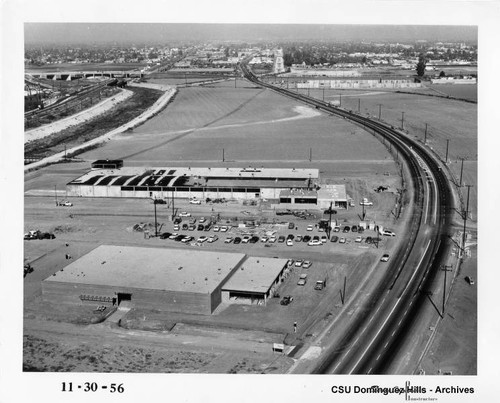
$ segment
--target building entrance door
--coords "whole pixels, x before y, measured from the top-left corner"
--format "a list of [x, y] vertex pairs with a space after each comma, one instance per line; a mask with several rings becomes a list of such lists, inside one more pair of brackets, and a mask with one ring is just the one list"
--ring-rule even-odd
[[121, 302], [127, 301], [131, 301], [132, 297], [132, 294], [128, 293], [117, 293], [117, 305], [120, 305]]

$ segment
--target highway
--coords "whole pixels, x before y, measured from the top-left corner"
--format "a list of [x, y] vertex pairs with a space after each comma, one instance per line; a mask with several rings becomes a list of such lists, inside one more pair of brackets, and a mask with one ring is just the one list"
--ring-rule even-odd
[[449, 182], [440, 165], [422, 144], [410, 138], [404, 133], [384, 123], [362, 116], [313, 98], [262, 82], [251, 72], [245, 64], [241, 62], [240, 66], [245, 77], [254, 83], [313, 106], [318, 109], [347, 119], [363, 127], [395, 148], [401, 159], [405, 161], [409, 179], [406, 188], [411, 196], [408, 206], [411, 210], [410, 217], [410, 224], [405, 235], [405, 240], [391, 258], [391, 264], [384, 278], [378, 283], [355, 316], [348, 319], [348, 323], [342, 334], [335, 334], [325, 349], [316, 367], [309, 370], [314, 373], [351, 374], [383, 374], [397, 356], [400, 343], [407, 337], [411, 337], [408, 331], [419, 310], [427, 300], [427, 291], [431, 289], [436, 275], [439, 271], [446, 250], [453, 201], [452, 192]]

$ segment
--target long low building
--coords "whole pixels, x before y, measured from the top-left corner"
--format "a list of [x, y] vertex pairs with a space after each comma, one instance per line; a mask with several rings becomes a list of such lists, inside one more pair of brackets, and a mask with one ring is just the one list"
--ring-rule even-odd
[[131, 197], [154, 198], [195, 198], [202, 199], [211, 198], [244, 199], [264, 198], [269, 199], [278, 199], [282, 190], [293, 188], [300, 189], [310, 189], [319, 181], [319, 169], [281, 168], [251, 168], [167, 167], [155, 168], [133, 167], [122, 167], [115, 169], [93, 169], [68, 183], [66, 187], [68, 196], [99, 197]]
[[45, 300], [55, 303], [82, 304], [100, 304], [119, 305], [124, 301], [137, 307], [156, 310], [210, 315], [222, 303], [224, 287], [224, 301], [229, 303], [234, 302], [226, 293], [231, 292], [235, 295], [244, 296], [255, 291], [255, 298], [265, 301], [272, 289], [277, 287], [286, 266], [286, 259], [248, 258], [243, 253], [227, 253], [193, 250], [161, 248], [101, 245], [46, 279], [42, 283], [42, 295]]

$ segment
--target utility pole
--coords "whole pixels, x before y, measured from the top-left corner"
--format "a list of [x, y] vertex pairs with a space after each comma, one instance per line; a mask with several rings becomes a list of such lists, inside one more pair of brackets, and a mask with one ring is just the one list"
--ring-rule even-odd
[[358, 98], [358, 115], [360, 112], [360, 98]]
[[468, 189], [467, 194], [467, 198], [466, 209], [464, 213], [464, 221], [462, 245], [462, 257], [464, 253], [465, 255], [465, 251], [466, 231], [466, 224], [468, 215], [469, 201], [470, 191], [470, 187], [473, 185], [466, 185]]
[[310, 89], [308, 85], [307, 90], [308, 92], [307, 93], [309, 98], [310, 94]]
[[401, 130], [404, 130], [404, 113], [406, 112], [402, 112], [401, 126]]
[[157, 202], [156, 195], [153, 201], [154, 207], [155, 226], [155, 237], [159, 236], [158, 235], [157, 230], [158, 229], [157, 222], [157, 215], [156, 208]]
[[424, 145], [426, 144], [427, 140], [427, 133], [428, 125], [426, 122], [425, 126], [424, 141]]
[[365, 217], [365, 204], [363, 201], [362, 206], [362, 221], [364, 221]]
[[459, 158], [461, 159], [461, 163], [460, 178], [460, 182], [459, 180], [460, 186], [459, 184], [460, 188], [462, 185], [463, 169], [464, 157]]
[[452, 266], [450, 265], [443, 265], [441, 269], [442, 270], [444, 271], [444, 281], [443, 292], [442, 311], [442, 315], [440, 316], [444, 317], [445, 310], [446, 292], [446, 283], [447, 273], [448, 271], [452, 271]]
[[341, 292], [341, 298], [342, 304], [343, 306], [345, 302], [345, 298], [346, 282], [346, 276], [344, 277], [343, 292]]
[[65, 145], [64, 148], [65, 146], [64, 153], [64, 159], [67, 160], [67, 155], [66, 150], [67, 152], [67, 147], [65, 143]]
[[445, 164], [449, 163], [448, 162], [448, 158], [449, 142], [451, 140], [447, 139], [446, 142], [447, 142], [446, 149]]
[[322, 100], [324, 103], [324, 99], [325, 89], [323, 86], [322, 93]]
[[381, 120], [381, 110], [382, 104], [379, 104], [379, 114], [378, 119]]
[[172, 222], [174, 219], [175, 215], [174, 200], [175, 200], [174, 195], [174, 189], [172, 189]]
[[332, 210], [333, 202], [330, 202], [330, 206], [329, 210], [330, 214], [329, 215], [329, 222], [327, 228], [327, 233], [328, 239], [330, 239], [331, 231], [331, 226]]
[[57, 193], [56, 186], [58, 185], [54, 185], [55, 198], [55, 202], [56, 206], [58, 206], [57, 197]]
[[225, 152], [223, 147], [222, 152], [222, 162], [225, 162]]
[[310, 148], [309, 158], [309, 162], [312, 162], [312, 148]]
[[339, 97], [340, 95], [339, 107], [342, 107], [342, 98], [340, 93]]

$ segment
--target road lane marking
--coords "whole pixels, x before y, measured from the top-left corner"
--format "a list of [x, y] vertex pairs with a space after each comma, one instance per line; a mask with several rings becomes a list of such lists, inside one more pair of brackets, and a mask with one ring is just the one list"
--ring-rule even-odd
[[[413, 273], [410, 279], [407, 283], [404, 290], [400, 295], [401, 295], [397, 300], [393, 307], [382, 324], [379, 328], [377, 332], [368, 345], [362, 353], [359, 358], [350, 371], [349, 374], [352, 374], [353, 371], [358, 365], [378, 336], [390, 318], [402, 299], [401, 297], [403, 296], [408, 286], [412, 281], [420, 266], [426, 254], [432, 240], [429, 240], [427, 245], [422, 256]], [[391, 337], [393, 337], [395, 333], [395, 329], [392, 333]]]

